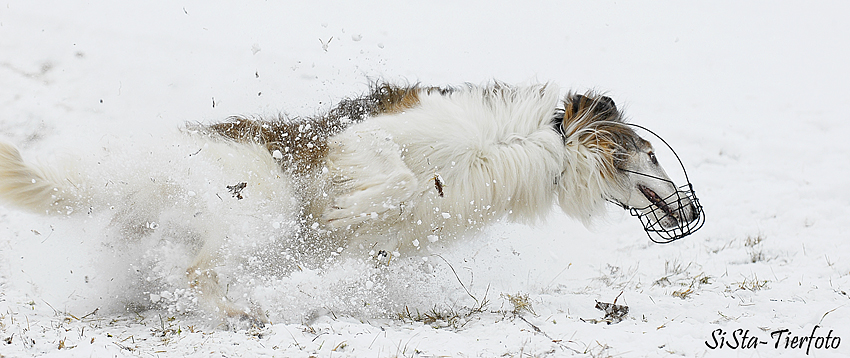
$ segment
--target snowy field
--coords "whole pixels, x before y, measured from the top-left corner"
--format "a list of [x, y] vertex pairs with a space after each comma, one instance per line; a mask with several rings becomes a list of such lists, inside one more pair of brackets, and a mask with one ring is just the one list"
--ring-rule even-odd
[[[553, 356], [626, 357], [850, 357], [850, 201], [847, 133], [850, 129], [850, 7], [844, 2], [737, 2], [663, 3], [554, 1], [549, 4], [479, 1], [329, 3], [297, 0], [285, 2], [245, 1], [238, 4], [191, 1], [122, 2], [104, 1], [5, 1], [0, 4], [0, 140], [15, 144], [28, 160], [58, 163], [70, 160], [106, 161], [144, 181], [149, 172], [180, 172], [179, 159], [192, 152], [175, 145], [176, 130], [188, 122], [214, 122], [232, 115], [314, 115], [343, 98], [363, 93], [374, 79], [441, 85], [499, 80], [511, 83], [555, 82], [563, 91], [597, 89], [613, 97], [632, 121], [653, 129], [676, 147], [708, 216], [705, 226], [695, 234], [667, 246], [650, 243], [636, 219], [616, 207], [590, 229], [554, 210], [548, 222], [532, 227], [505, 222], [443, 249], [438, 256], [406, 257], [384, 268], [344, 261], [316, 267], [304, 252], [296, 270], [243, 270], [253, 247], [235, 247], [230, 256], [240, 256], [229, 270], [229, 297], [249, 297], [266, 311], [273, 323], [261, 329], [230, 329], [197, 309], [181, 280], [188, 254], [161, 235], [137, 243], [119, 239], [110, 216], [43, 217], [0, 206], [0, 357], [540, 357]], [[274, 235], [278, 218], [246, 216], [234, 231], [249, 235]], [[595, 302], [613, 302], [630, 307], [622, 322], [607, 325]], [[794, 337], [811, 336], [811, 346]]]

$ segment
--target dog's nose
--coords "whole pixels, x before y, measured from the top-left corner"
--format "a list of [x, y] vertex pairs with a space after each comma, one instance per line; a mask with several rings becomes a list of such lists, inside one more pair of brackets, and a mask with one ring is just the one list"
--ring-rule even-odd
[[686, 197], [682, 197], [678, 203], [678, 208], [672, 215], [676, 222], [678, 226], [683, 226], [694, 221], [696, 219], [697, 211], [693, 201]]
[[695, 206], [692, 202], [689, 202], [687, 206], [687, 210], [685, 212], [684, 218], [687, 224], [688, 223], [693, 222], [697, 217], [697, 210]]

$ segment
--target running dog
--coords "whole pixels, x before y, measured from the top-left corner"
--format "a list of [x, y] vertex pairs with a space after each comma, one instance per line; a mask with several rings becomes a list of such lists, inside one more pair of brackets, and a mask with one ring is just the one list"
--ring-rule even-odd
[[[498, 83], [481, 86], [433, 87], [379, 83], [365, 96], [343, 100], [326, 114], [317, 117], [268, 119], [233, 117], [217, 124], [189, 124], [184, 131], [212, 161], [231, 171], [243, 172], [245, 179], [238, 183], [215, 183], [239, 200], [243, 194], [291, 204], [299, 228], [292, 233], [310, 239], [328, 238], [346, 255], [386, 261], [462, 237], [500, 219], [531, 223], [543, 218], [555, 204], [570, 216], [587, 224], [610, 201], [651, 216], [663, 228], [684, 227], [701, 216], [691, 197], [681, 193], [658, 163], [651, 144], [634, 131], [610, 98], [594, 93], [561, 95], [558, 87], [550, 83], [517, 87]], [[91, 184], [73, 174], [87, 169], [59, 170], [28, 164], [13, 146], [0, 142], [0, 197], [10, 204], [41, 213], [66, 215], [97, 210], [104, 186]], [[224, 238], [207, 227], [192, 265], [186, 270], [189, 283], [205, 305], [230, 317], [249, 318], [261, 323], [266, 320], [261, 312], [247, 310], [225, 299], [215, 269]], [[171, 195], [188, 189], [149, 190], [149, 195]], [[121, 195], [137, 195], [139, 188]]]

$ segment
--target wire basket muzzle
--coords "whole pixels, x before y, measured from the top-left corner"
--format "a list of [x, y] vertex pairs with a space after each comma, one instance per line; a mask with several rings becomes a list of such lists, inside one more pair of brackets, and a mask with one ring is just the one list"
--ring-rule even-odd
[[628, 208], [632, 216], [638, 217], [651, 241], [662, 244], [669, 243], [689, 235], [701, 228], [705, 221], [704, 211], [694, 191], [691, 182], [677, 188], [675, 192], [662, 200], [667, 203], [666, 210], [656, 205], [651, 205], [641, 208]]
[[[705, 222], [705, 215], [704, 210], [697, 197], [690, 181], [683, 163], [671, 145], [656, 133], [640, 125], [625, 123], [627, 125], [641, 129], [660, 139], [674, 155], [684, 176], [685, 184], [678, 187], [675, 192], [660, 200], [665, 206], [651, 205], [641, 208], [630, 207], [623, 205], [624, 208], [628, 209], [631, 215], [638, 217], [644, 229], [651, 241], [662, 244], [669, 243], [689, 235], [701, 228]], [[643, 176], [647, 174], [635, 173]]]

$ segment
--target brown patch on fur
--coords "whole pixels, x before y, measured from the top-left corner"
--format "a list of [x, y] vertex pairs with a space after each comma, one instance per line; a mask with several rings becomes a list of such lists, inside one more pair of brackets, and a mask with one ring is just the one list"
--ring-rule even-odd
[[214, 124], [204, 128], [208, 132], [239, 142], [264, 145], [274, 158], [278, 160], [284, 169], [308, 172], [320, 167], [322, 158], [327, 154], [327, 138], [337, 132], [336, 127], [327, 122], [299, 121], [291, 121], [284, 118], [279, 118], [271, 121], [250, 119], [242, 117], [230, 117], [226, 122]]
[[370, 97], [374, 98], [376, 105], [376, 112], [371, 115], [400, 113], [406, 110], [414, 107], [419, 104], [419, 90], [418, 86], [402, 87], [386, 84], [382, 84], [374, 89]]
[[616, 170], [628, 159], [627, 152], [638, 150], [645, 141], [624, 123], [622, 115], [611, 98], [593, 93], [579, 94], [570, 93], [566, 96], [564, 103], [562, 129], [567, 142], [573, 141], [577, 144], [582, 145], [594, 152], [600, 154], [604, 163], [603, 177], [615, 177]]
[[419, 92], [423, 90], [429, 92], [437, 90], [444, 95], [448, 90], [436, 88], [421, 88], [415, 85], [403, 87], [384, 83], [373, 86], [369, 94], [356, 98], [342, 100], [325, 115], [309, 118], [294, 118], [280, 117], [270, 120], [249, 118], [238, 116], [230, 117], [226, 121], [206, 126], [200, 126], [193, 128], [203, 133], [216, 135], [239, 142], [264, 145], [285, 170], [293, 170], [299, 173], [308, 173], [320, 168], [323, 164], [328, 150], [328, 139], [349, 127], [368, 118], [383, 114], [399, 113], [419, 105]]

